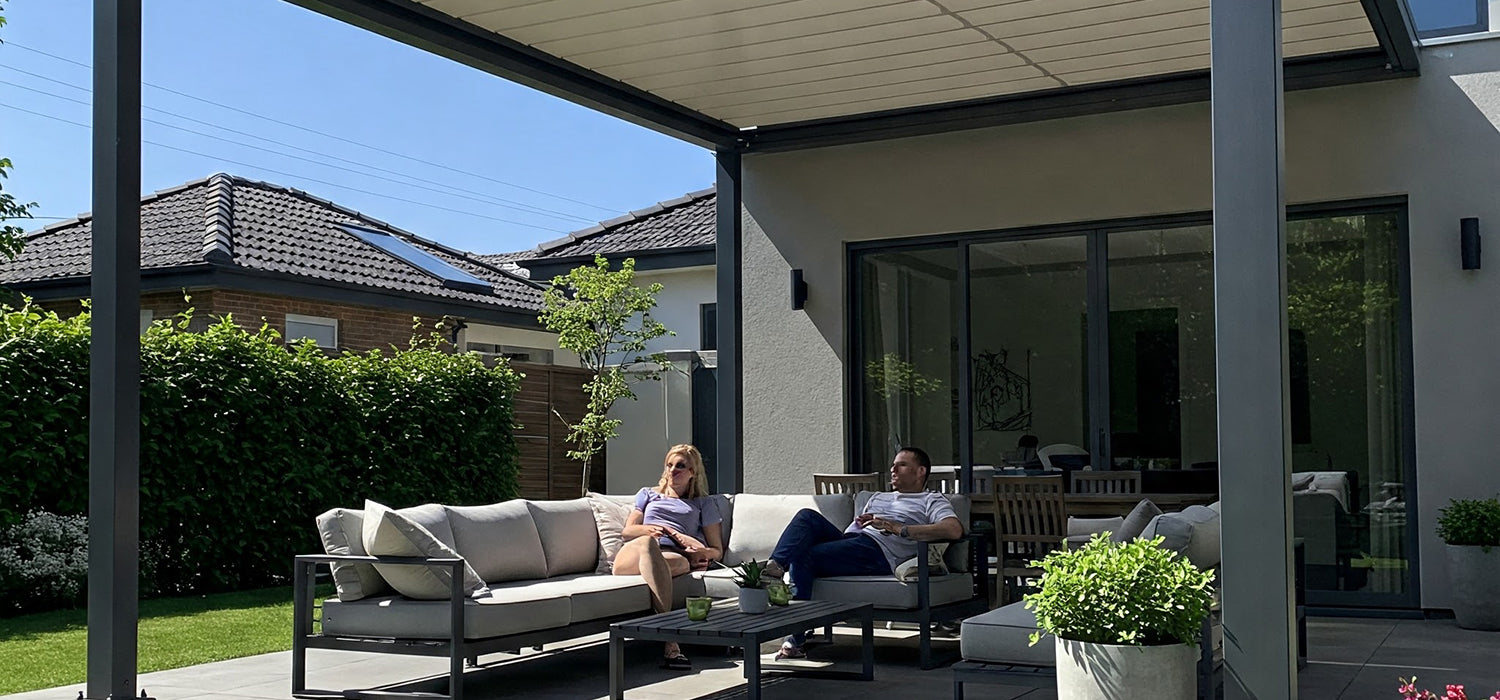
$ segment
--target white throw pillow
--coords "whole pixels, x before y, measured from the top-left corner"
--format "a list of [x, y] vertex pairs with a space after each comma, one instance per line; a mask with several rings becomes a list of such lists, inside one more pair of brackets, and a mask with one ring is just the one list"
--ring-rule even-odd
[[[950, 543], [943, 542], [928, 544], [928, 560], [930, 575], [937, 576], [949, 573], [944, 559], [944, 555]], [[918, 567], [918, 557], [913, 557], [897, 566], [893, 572], [897, 580], [917, 580], [919, 576]]]
[[[394, 556], [444, 558], [461, 558], [457, 552], [437, 539], [430, 531], [401, 513], [375, 502], [365, 500], [363, 540], [366, 551], [372, 556]], [[385, 580], [402, 595], [413, 599], [436, 600], [450, 599], [452, 567], [385, 564], [375, 564], [376, 569]], [[466, 596], [489, 591], [485, 583], [465, 561], [463, 591]]]
[[[367, 556], [363, 543], [363, 512], [356, 510], [341, 508], [334, 508], [316, 517], [316, 523], [325, 554]], [[333, 578], [340, 601], [347, 602], [381, 594], [391, 589], [372, 565], [365, 563], [335, 563], [331, 566]]]
[[587, 496], [595, 521], [599, 536], [598, 559], [595, 574], [611, 574], [613, 563], [624, 542], [622, 531], [633, 508], [590, 491]]

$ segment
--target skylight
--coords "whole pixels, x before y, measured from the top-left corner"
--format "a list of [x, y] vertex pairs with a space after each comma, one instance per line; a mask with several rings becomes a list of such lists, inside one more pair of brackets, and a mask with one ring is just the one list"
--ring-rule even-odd
[[494, 293], [492, 284], [463, 271], [444, 261], [388, 233], [344, 223], [344, 229], [364, 241], [404, 261], [425, 273], [439, 279], [444, 287], [464, 291], [486, 294]]

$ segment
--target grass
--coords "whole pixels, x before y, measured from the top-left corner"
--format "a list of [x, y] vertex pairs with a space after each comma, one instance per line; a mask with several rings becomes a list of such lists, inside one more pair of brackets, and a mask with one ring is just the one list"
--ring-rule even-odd
[[[291, 645], [292, 591], [289, 587], [191, 597], [149, 600], [139, 603], [138, 669], [141, 673], [157, 671], [289, 649]], [[86, 671], [86, 610], [65, 610], [0, 619], [0, 695], [84, 682]], [[317, 591], [319, 598], [331, 593], [331, 587]]]

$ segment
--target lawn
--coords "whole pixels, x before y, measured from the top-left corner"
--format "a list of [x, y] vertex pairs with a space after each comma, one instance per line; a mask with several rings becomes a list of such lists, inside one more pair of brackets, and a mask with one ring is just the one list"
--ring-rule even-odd
[[[291, 644], [292, 588], [286, 587], [233, 593], [142, 601], [140, 605], [139, 646], [139, 669], [142, 673], [289, 649]], [[84, 682], [86, 671], [86, 611], [66, 610], [0, 619], [0, 695]], [[331, 592], [319, 589], [319, 597]]]

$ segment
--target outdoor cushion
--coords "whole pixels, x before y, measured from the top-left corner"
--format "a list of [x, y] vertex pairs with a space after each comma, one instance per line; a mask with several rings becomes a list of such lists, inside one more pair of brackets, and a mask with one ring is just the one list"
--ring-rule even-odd
[[1140, 536], [1149, 540], [1159, 536], [1165, 538], [1161, 546], [1184, 556], [1200, 569], [1208, 569], [1218, 565], [1220, 557], [1220, 516], [1216, 510], [1203, 506], [1190, 506], [1181, 512], [1162, 514], [1153, 519]]
[[[915, 580], [899, 581], [888, 575], [876, 576], [840, 576], [816, 578], [813, 585], [813, 600], [854, 601], [869, 602], [879, 609], [914, 610], [918, 605], [918, 588]], [[929, 577], [930, 604], [934, 606], [970, 599], [973, 595], [973, 578], [966, 574], [950, 574]]]
[[546, 576], [551, 577], [574, 573], [592, 572], [596, 569], [598, 554], [598, 531], [588, 499], [580, 498], [561, 501], [526, 501], [539, 533], [546, 560]]
[[[394, 556], [454, 558], [459, 556], [455, 550], [439, 540], [429, 531], [406, 515], [408, 511], [393, 511], [378, 503], [366, 500], [363, 539], [366, 551], [375, 556]], [[375, 564], [377, 571], [396, 591], [409, 598], [427, 600], [445, 600], [450, 597], [452, 568], [445, 566], [421, 566], [390, 564]], [[483, 589], [486, 585], [470, 565], [465, 562], [463, 592], [467, 595]]]
[[1037, 630], [1035, 614], [1024, 607], [1024, 602], [1016, 602], [964, 620], [960, 632], [960, 648], [962, 657], [968, 661], [1050, 667], [1055, 666], [1055, 650], [1050, 638], [1045, 638], [1033, 647], [1029, 642], [1030, 635]]
[[1118, 543], [1126, 542], [1139, 536], [1154, 517], [1162, 514], [1160, 508], [1150, 501], [1143, 499], [1124, 519], [1123, 524], [1112, 534], [1111, 541]]
[[[450, 634], [449, 601], [422, 601], [390, 596], [349, 602], [325, 600], [322, 612], [322, 630], [325, 635], [370, 636], [421, 639], [447, 639]], [[464, 636], [468, 639], [479, 639], [566, 626], [569, 622], [570, 602], [566, 596], [555, 596], [546, 591], [493, 591], [487, 596], [464, 600]]]
[[841, 530], [848, 526], [854, 517], [852, 497], [846, 494], [812, 495], [783, 495], [737, 494], [733, 501], [734, 518], [746, 526], [734, 530], [730, 535], [723, 563], [733, 566], [755, 559], [762, 561], [768, 559], [782, 532], [799, 510], [808, 507], [819, 512], [835, 526]]
[[629, 503], [621, 503], [617, 499], [591, 492], [586, 495], [592, 511], [598, 536], [597, 560], [594, 572], [598, 574], [612, 574], [612, 565], [624, 542], [622, 531], [633, 508]]
[[448, 506], [447, 513], [455, 544], [455, 550], [469, 562], [481, 579], [489, 583], [542, 578], [546, 576], [546, 560], [537, 529], [529, 509], [521, 499], [480, 506]]
[[601, 575], [588, 572], [539, 580], [507, 582], [492, 588], [494, 592], [513, 593], [529, 596], [546, 594], [570, 600], [569, 622], [574, 623], [630, 613], [650, 614], [651, 610], [650, 594], [642, 576]]
[[[737, 598], [739, 589], [734, 580], [734, 573], [728, 569], [717, 568], [702, 572], [692, 572], [691, 577], [702, 586], [702, 595], [717, 598]], [[674, 598], [676, 593], [676, 579], [674, 579]]]
[[[367, 556], [362, 538], [363, 526], [363, 511], [336, 507], [316, 517], [318, 531], [326, 554]], [[361, 563], [335, 563], [330, 565], [339, 600], [351, 601], [388, 592], [390, 587], [371, 564]]]
[[[1117, 531], [1123, 526], [1125, 518], [1121, 516], [1109, 517], [1079, 517], [1069, 516], [1067, 522], [1067, 535], [1071, 538], [1079, 536], [1089, 536], [1097, 533], [1108, 532], [1113, 533]], [[1087, 537], [1083, 540], [1087, 542]]]

